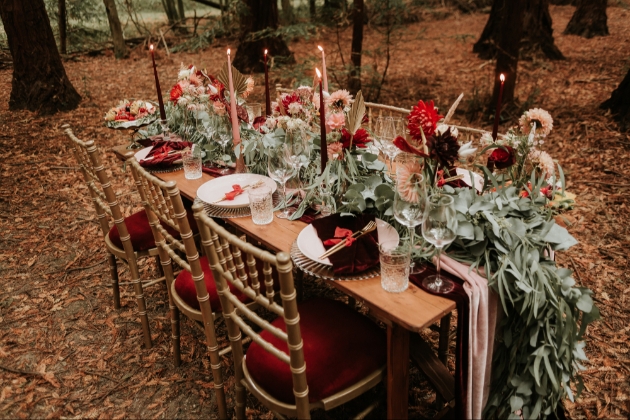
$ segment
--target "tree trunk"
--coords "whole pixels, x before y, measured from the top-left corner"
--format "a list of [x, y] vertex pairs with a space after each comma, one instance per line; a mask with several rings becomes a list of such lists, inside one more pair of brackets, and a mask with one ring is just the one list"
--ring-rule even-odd
[[58, 0], [58, 22], [59, 34], [60, 54], [67, 54], [67, 24], [66, 1], [64, 0]]
[[311, 21], [314, 21], [316, 18], [316, 1], [314, 0], [309, 0], [309, 9], [310, 13]]
[[[542, 54], [549, 59], [554, 60], [564, 59], [563, 55], [554, 43], [551, 17], [549, 13], [549, 0], [526, 0], [525, 8], [523, 14], [522, 37], [520, 41], [521, 56], [526, 58], [536, 54]], [[503, 0], [495, 0], [492, 6], [489, 18], [479, 39], [473, 47], [473, 52], [477, 53], [481, 59], [491, 59], [497, 57], [497, 45], [500, 45], [503, 34], [500, 29], [503, 18]]]
[[630, 69], [618, 87], [612, 93], [610, 98], [600, 105], [601, 108], [610, 110], [615, 120], [619, 123], [621, 131], [630, 131]]
[[362, 50], [363, 35], [364, 15], [364, 0], [353, 0], [353, 29], [351, 51], [351, 59], [353, 66], [350, 73], [349, 88], [352, 94], [355, 94], [361, 90], [361, 72]]
[[294, 15], [291, 0], [281, 0], [283, 17], [287, 24], [293, 24], [294, 22]]
[[177, 0], [178, 14], [179, 21], [180, 20], [184, 20], [186, 16], [185, 15], [185, 10], [183, 2], [183, 0]]
[[162, 4], [164, 9], [167, 16], [169, 25], [173, 25], [178, 19], [177, 13], [174, 2], [173, 0], [162, 0]]
[[276, 60], [280, 60], [284, 62], [294, 62], [293, 54], [289, 49], [287, 45], [281, 37], [277, 36], [269, 36], [255, 40], [251, 40], [250, 36], [252, 33], [261, 31], [265, 29], [272, 29], [274, 30], [278, 28], [278, 10], [276, 1], [260, 0], [245, 0], [244, 2], [248, 9], [246, 12], [241, 15], [241, 29], [240, 44], [234, 58], [234, 66], [244, 73], [264, 71], [263, 58], [264, 49], [268, 49], [270, 55], [274, 56]]
[[106, 11], [114, 45], [114, 51], [116, 59], [123, 59], [128, 57], [128, 51], [125, 42], [120, 21], [118, 15], [116, 7], [115, 0], [104, 0]]
[[525, 3], [529, 0], [496, 0], [493, 8], [497, 5], [497, 10], [501, 13], [501, 17], [498, 23], [498, 29], [502, 35], [499, 41], [495, 74], [495, 82], [490, 109], [496, 109], [500, 87], [499, 75], [502, 73], [506, 76], [502, 98], [502, 104], [511, 104], [514, 100], [514, 96], [520, 43], [518, 41], [522, 38]]
[[77, 108], [81, 98], [68, 79], [59, 54], [43, 0], [1, 0], [0, 5], [0, 13], [6, 34], [13, 61], [12, 89], [9, 104], [10, 110], [26, 109], [39, 112], [44, 115], [54, 114], [58, 111], [65, 111]]
[[607, 24], [607, 16], [606, 14], [607, 0], [579, 0], [575, 11], [564, 32], [566, 34], [578, 35], [587, 38], [591, 38], [597, 36], [605, 36], [609, 35]]

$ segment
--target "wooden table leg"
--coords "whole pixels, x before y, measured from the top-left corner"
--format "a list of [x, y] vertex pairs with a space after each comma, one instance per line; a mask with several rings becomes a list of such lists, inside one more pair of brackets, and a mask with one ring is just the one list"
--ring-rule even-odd
[[409, 372], [409, 345], [410, 335], [408, 330], [396, 324], [387, 327], [388, 354], [387, 355], [387, 419], [406, 419], [408, 415]]

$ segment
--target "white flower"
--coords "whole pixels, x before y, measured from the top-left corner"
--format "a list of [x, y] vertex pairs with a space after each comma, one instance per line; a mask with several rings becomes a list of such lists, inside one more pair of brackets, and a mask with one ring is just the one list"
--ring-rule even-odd
[[480, 142], [482, 145], [486, 146], [490, 145], [494, 143], [491, 133], [487, 132], [484, 132], [481, 137]]
[[178, 80], [187, 80], [191, 77], [190, 76], [195, 70], [194, 66], [190, 69], [184, 67], [183, 62], [180, 66], [180, 70], [178, 74]]
[[155, 106], [149, 102], [145, 102], [145, 104], [144, 104], [146, 109], [149, 114], [153, 114], [155, 111]]
[[292, 115], [296, 115], [300, 113], [302, 110], [302, 106], [301, 104], [297, 102], [292, 102], [294, 103], [289, 104], [288, 108], [288, 112]]
[[212, 95], [216, 95], [218, 93], [218, 89], [215, 86], [211, 85], [207, 85], [208, 93]]
[[276, 118], [272, 117], [268, 117], [265, 122], [265, 126], [271, 130], [273, 130], [276, 126], [277, 122]]
[[538, 130], [538, 135], [544, 137], [550, 133], [553, 127], [553, 120], [550, 114], [545, 110], [538, 108], [527, 110], [520, 118], [519, 123], [520, 128], [523, 133], [528, 133], [532, 124], [535, 122]]
[[457, 138], [459, 133], [457, 128], [450, 126], [446, 124], [438, 124], [436, 129], [437, 133], [441, 135], [445, 133], [450, 127], [451, 131], [451, 135], [456, 138]]
[[469, 142], [461, 145], [459, 149], [458, 150], [458, 154], [460, 158], [461, 159], [465, 159], [470, 156], [474, 154], [477, 150], [477, 148], [473, 148], [472, 145], [472, 141]]
[[177, 104], [183, 107], [185, 107], [188, 105], [189, 101], [189, 100], [186, 96], [182, 96], [178, 99]]

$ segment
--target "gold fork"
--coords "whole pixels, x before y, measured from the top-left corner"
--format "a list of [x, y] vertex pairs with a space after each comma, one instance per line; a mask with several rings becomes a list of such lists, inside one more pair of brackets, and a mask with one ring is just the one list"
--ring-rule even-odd
[[[373, 231], [377, 228], [375, 221], [370, 221], [365, 227], [358, 231], [353, 233], [351, 237], [357, 239], [364, 235]], [[343, 239], [342, 241], [328, 250], [318, 258], [321, 260], [327, 258], [340, 250], [346, 245], [347, 239]]]

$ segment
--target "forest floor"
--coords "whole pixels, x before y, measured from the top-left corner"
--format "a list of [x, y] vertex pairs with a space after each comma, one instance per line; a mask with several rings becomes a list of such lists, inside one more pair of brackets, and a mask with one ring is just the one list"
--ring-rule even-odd
[[[202, 338], [189, 322], [182, 322], [182, 366], [176, 369], [171, 362], [166, 290], [161, 284], [146, 290], [154, 347], [148, 350], [142, 348], [142, 335], [131, 288], [122, 286], [122, 310], [113, 310], [106, 254], [89, 196], [60, 127], [67, 122], [81, 139], [96, 139], [127, 215], [140, 204], [129, 177], [109, 148], [127, 142], [126, 136], [103, 127], [103, 114], [121, 98], [154, 98], [154, 82], [147, 50], [134, 50], [130, 59], [116, 62], [110, 53], [95, 57], [79, 56], [65, 62], [67, 74], [84, 99], [77, 110], [45, 118], [30, 112], [8, 112], [12, 71], [0, 70], [0, 358], [0, 417], [125, 418], [205, 418], [217, 415]], [[532, 60], [519, 62], [517, 96], [524, 107], [544, 107], [554, 116], [554, 129], [545, 146], [564, 168], [569, 190], [577, 195], [577, 206], [569, 215], [569, 230], [580, 244], [558, 255], [559, 264], [574, 270], [577, 283], [593, 290], [603, 318], [588, 328], [586, 352], [590, 358], [583, 373], [585, 390], [576, 402], [564, 402], [572, 419], [627, 418], [630, 413], [630, 360], [628, 349], [630, 326], [630, 273], [627, 255], [630, 244], [629, 180], [630, 136], [619, 132], [611, 119], [598, 108], [622, 79], [630, 65], [630, 10], [612, 6], [608, 9], [610, 36], [591, 39], [560, 35], [575, 9], [569, 6], [551, 7], [557, 46], [567, 56], [565, 61]], [[462, 15], [452, 11], [439, 21], [427, 14], [425, 20], [408, 25], [395, 42], [392, 61], [380, 102], [407, 108], [420, 99], [433, 100], [445, 111], [461, 91], [467, 95], [455, 118], [462, 124], [488, 129], [488, 119], [478, 112], [491, 91], [494, 63], [477, 59], [471, 50], [487, 19], [487, 14]], [[205, 51], [158, 56], [163, 87], [174, 82], [181, 62], [215, 70], [222, 66], [229, 40], [218, 40]], [[409, 399], [411, 417], [424, 418], [432, 414], [434, 395], [419, 373], [412, 371]], [[316, 37], [290, 44], [299, 61], [317, 59], [315, 46], [320, 42], [333, 51], [337, 33], [327, 29]], [[248, 413], [254, 417], [273, 417], [249, 396]], [[228, 396], [232, 405], [234, 379], [229, 356], [225, 358]], [[365, 46], [376, 51], [382, 36], [367, 28]], [[154, 261], [141, 262], [141, 274], [146, 278], [157, 273]], [[273, 80], [290, 84], [287, 68], [272, 71]], [[348, 28], [338, 38], [348, 58], [351, 32]], [[262, 76], [258, 73], [255, 98], [262, 102]], [[308, 293], [329, 293], [322, 284], [313, 284]], [[346, 417], [345, 411], [317, 415], [323, 418]], [[503, 124], [502, 130], [515, 123], [516, 113]], [[129, 279], [126, 268], [119, 266], [123, 283]], [[329, 53], [330, 67], [340, 60]], [[384, 414], [382, 404], [374, 418]]]

